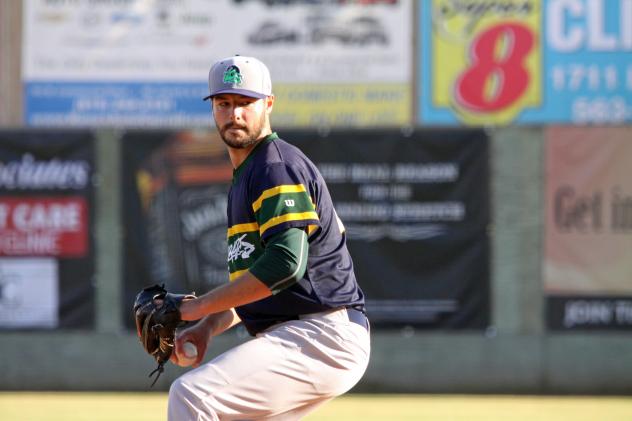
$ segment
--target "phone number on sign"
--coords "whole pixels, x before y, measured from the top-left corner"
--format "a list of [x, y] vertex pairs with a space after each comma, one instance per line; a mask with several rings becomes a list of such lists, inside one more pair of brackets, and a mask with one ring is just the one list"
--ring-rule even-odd
[[573, 103], [572, 109], [573, 117], [573, 121], [577, 123], [620, 123], [632, 120], [632, 104], [628, 104], [624, 98], [619, 96], [609, 98], [603, 97], [596, 97], [592, 98], [584, 97], [578, 97]]

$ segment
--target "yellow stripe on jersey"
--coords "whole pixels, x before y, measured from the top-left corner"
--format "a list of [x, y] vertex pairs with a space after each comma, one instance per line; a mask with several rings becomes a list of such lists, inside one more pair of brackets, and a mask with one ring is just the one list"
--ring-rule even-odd
[[260, 227], [260, 235], [263, 236], [264, 232], [270, 228], [279, 224], [290, 221], [309, 220], [319, 220], [318, 216], [316, 212], [305, 212], [301, 213], [290, 213], [286, 214], [276, 217], [272, 218]]
[[334, 212], [337, 222], [340, 233], [342, 234], [344, 233], [346, 229], [341, 219], [340, 219], [334, 209]]
[[244, 273], [248, 271], [248, 269], [244, 269], [244, 270], [235, 271], [235, 272], [229, 274], [229, 281], [233, 281], [234, 280]]
[[292, 193], [307, 192], [303, 184], [299, 184], [297, 185], [282, 185], [271, 188], [264, 191], [259, 197], [252, 205], [253, 211], [256, 212], [259, 210], [262, 204], [263, 200], [284, 193]]
[[227, 230], [227, 238], [229, 238], [233, 235], [245, 232], [251, 232], [258, 231], [259, 229], [259, 225], [255, 222], [253, 223], [248, 223], [238, 224], [231, 227]]

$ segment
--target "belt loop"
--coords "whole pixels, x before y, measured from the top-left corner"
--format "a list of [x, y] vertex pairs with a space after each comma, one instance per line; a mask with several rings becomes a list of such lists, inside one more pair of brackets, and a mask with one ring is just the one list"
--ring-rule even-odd
[[352, 306], [346, 308], [346, 310], [349, 321], [358, 325], [359, 325], [368, 331], [369, 329], [369, 322], [367, 317], [364, 311], [358, 309]]

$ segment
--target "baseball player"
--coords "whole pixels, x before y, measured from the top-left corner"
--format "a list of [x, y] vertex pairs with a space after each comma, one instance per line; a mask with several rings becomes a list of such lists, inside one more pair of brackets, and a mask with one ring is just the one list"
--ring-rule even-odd
[[[274, 103], [270, 73], [262, 62], [252, 57], [234, 56], [215, 62], [209, 74], [210, 99], [216, 126], [227, 147], [234, 170], [232, 183], [228, 198], [228, 263], [230, 282], [194, 299], [185, 300], [180, 307], [181, 319], [199, 322], [177, 333], [172, 362], [183, 365], [185, 342], [192, 342], [198, 350], [193, 369], [174, 381], [169, 391], [168, 420], [297, 420], [327, 401], [347, 391], [359, 381], [367, 368], [370, 352], [369, 324], [364, 312], [364, 295], [356, 280], [352, 261], [346, 245], [344, 226], [337, 216], [327, 187], [317, 168], [300, 150], [284, 141], [270, 129], [270, 117]], [[200, 366], [210, 340], [241, 321], [253, 338]]]

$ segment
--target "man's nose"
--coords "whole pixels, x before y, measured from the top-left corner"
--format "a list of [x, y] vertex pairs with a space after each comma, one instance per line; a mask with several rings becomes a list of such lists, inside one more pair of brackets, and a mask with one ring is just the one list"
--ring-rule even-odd
[[242, 116], [242, 108], [238, 106], [234, 106], [231, 110], [231, 119], [234, 120], [241, 120]]

